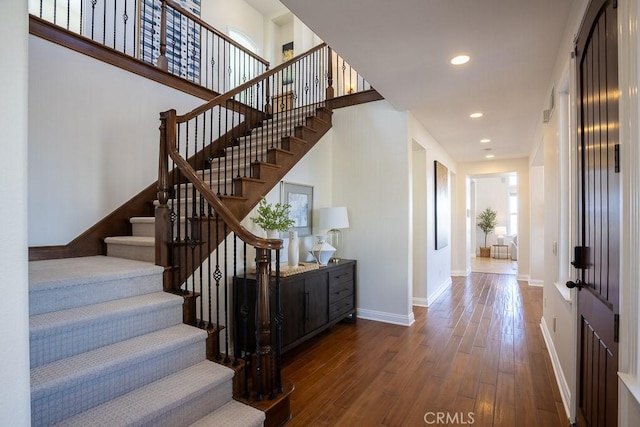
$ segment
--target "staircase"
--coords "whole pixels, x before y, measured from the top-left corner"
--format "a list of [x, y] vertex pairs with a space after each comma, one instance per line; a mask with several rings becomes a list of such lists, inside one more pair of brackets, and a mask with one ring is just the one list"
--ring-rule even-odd
[[[233, 195], [221, 197], [223, 201], [239, 220], [246, 217], [264, 194], [268, 193], [284, 176], [322, 137], [331, 127], [331, 110], [320, 106], [313, 111], [303, 110], [297, 111], [293, 110], [270, 116], [244, 136], [233, 139], [233, 143], [220, 151], [219, 157], [212, 160], [209, 168], [198, 170], [198, 175], [207, 183], [212, 182], [211, 189], [217, 192], [219, 187]], [[104, 241], [107, 247], [107, 255], [142, 261], [155, 262], [155, 217], [131, 217], [130, 221], [131, 235], [106, 237]], [[188, 183], [174, 186], [172, 190], [173, 198], [170, 202], [174, 211], [182, 212], [173, 229], [182, 227], [191, 219], [185, 217], [185, 212], [190, 212], [190, 205], [195, 202], [191, 198], [193, 186]], [[218, 164], [217, 159], [240, 159], [233, 169]], [[215, 248], [227, 236], [222, 235], [211, 245]], [[184, 281], [194, 270], [189, 270], [180, 278]], [[252, 177], [237, 176], [251, 171]], [[158, 205], [158, 200], [153, 200], [154, 207]], [[257, 161], [253, 159], [266, 159], [266, 161]], [[255, 143], [264, 140], [269, 143]], [[200, 153], [193, 157], [201, 157]]]
[[167, 426], [258, 426], [264, 424], [264, 413], [232, 399], [233, 370], [206, 359], [206, 332], [182, 323], [182, 298], [162, 291], [162, 268], [149, 263], [105, 256], [36, 261], [30, 262], [30, 325], [32, 425], [97, 426], [158, 425]]

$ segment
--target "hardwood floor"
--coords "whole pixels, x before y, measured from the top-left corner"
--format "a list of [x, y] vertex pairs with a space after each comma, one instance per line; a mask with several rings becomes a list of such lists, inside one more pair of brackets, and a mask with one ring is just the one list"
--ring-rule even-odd
[[287, 426], [390, 426], [463, 425], [484, 426], [569, 426], [555, 381], [552, 368], [539, 327], [542, 310], [542, 290], [516, 281], [515, 276], [480, 273], [473, 273], [468, 277], [455, 277], [451, 287], [429, 308], [414, 307], [416, 322], [410, 328], [359, 319], [357, 324], [340, 324], [284, 356], [283, 377], [292, 381], [296, 388], [292, 397], [293, 418]]

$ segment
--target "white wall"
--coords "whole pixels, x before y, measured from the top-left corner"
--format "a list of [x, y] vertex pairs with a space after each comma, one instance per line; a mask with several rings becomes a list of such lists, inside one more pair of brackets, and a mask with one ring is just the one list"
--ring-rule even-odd
[[[531, 235], [537, 237], [530, 240], [530, 276], [529, 280], [530, 284], [540, 285], [542, 284], [544, 272], [550, 267], [546, 265], [545, 253], [546, 249], [544, 237], [546, 233], [545, 224], [545, 219], [546, 213], [557, 213], [557, 202], [547, 206], [547, 198], [545, 193], [546, 187], [543, 183], [545, 179], [545, 172], [550, 173], [547, 169], [546, 166], [536, 166], [530, 168], [530, 180], [531, 184], [530, 193], [530, 229]], [[549, 198], [554, 194], [553, 190], [549, 194]], [[523, 247], [519, 244], [518, 248]]]
[[410, 324], [413, 320], [412, 308], [410, 304], [411, 274], [409, 239], [411, 213], [409, 207], [410, 172], [408, 166], [410, 146], [408, 142], [407, 113], [394, 110], [385, 100], [336, 110], [333, 116], [333, 205], [347, 206], [350, 216], [350, 228], [343, 231], [344, 257], [358, 260], [358, 316], [402, 324]]
[[[448, 154], [425, 128], [409, 112], [408, 119], [410, 145], [414, 141], [426, 149], [426, 201], [427, 205], [426, 214], [426, 256], [427, 268], [426, 295], [428, 306], [451, 284], [451, 264], [454, 233], [451, 231], [455, 228], [453, 219], [449, 221], [449, 242], [446, 247], [436, 250], [435, 245], [435, 178], [435, 167], [434, 162], [438, 161], [448, 168], [450, 174], [449, 178], [450, 210], [452, 219], [456, 213], [453, 209], [456, 205], [453, 199], [457, 191], [451, 189], [454, 185], [451, 174], [456, 172], [457, 165]], [[411, 229], [410, 234], [415, 235], [415, 231]]]
[[242, 0], [206, 0], [201, 2], [201, 15], [202, 19], [224, 34], [229, 34], [229, 29], [233, 29], [246, 35], [256, 43], [258, 47], [258, 55], [263, 55], [265, 51], [265, 47], [263, 42], [264, 36], [263, 26], [264, 22], [263, 15], [248, 4]]
[[427, 156], [425, 148], [413, 140], [412, 145], [411, 183], [412, 193], [411, 208], [413, 232], [408, 236], [411, 239], [409, 245], [412, 250], [412, 267], [413, 297], [412, 301], [413, 305], [428, 306], [427, 279], [428, 264], [427, 251], [427, 242], [428, 238], [427, 229], [427, 210], [429, 206], [433, 206], [433, 204], [427, 202]]
[[3, 220], [0, 254], [1, 287], [3, 296], [0, 300], [0, 356], [3, 366], [0, 372], [0, 426], [28, 426], [30, 422], [30, 385], [29, 362], [27, 236], [27, 196], [28, 68], [28, 36], [27, 3], [20, 1], [1, 1], [0, 6], [0, 31], [3, 42], [0, 46], [0, 61], [3, 65], [0, 71], [0, 126], [3, 133], [0, 143], [4, 157], [3, 166], [0, 170], [0, 192], [3, 198], [0, 214]]
[[201, 104], [201, 100], [30, 35], [29, 43], [29, 246], [66, 244], [134, 195], [157, 179], [157, 170], [159, 138], [159, 113], [173, 107], [182, 115]]
[[[475, 232], [468, 229], [469, 220], [465, 209], [460, 209], [463, 205], [470, 209], [470, 203], [468, 199], [468, 178], [474, 176], [516, 172], [518, 177], [518, 251], [518, 280], [529, 280], [529, 262], [530, 222], [529, 165], [528, 158], [518, 159], [457, 163], [456, 182], [457, 207], [454, 218], [454, 230], [470, 232]], [[471, 252], [475, 248], [467, 248], [453, 254], [453, 271], [460, 272], [470, 271], [469, 257]]]

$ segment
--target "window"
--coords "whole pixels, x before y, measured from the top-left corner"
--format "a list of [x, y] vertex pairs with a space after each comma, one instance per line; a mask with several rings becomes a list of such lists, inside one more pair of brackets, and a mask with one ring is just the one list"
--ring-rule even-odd
[[508, 197], [508, 235], [516, 235], [518, 232], [518, 196], [516, 190], [510, 190]]

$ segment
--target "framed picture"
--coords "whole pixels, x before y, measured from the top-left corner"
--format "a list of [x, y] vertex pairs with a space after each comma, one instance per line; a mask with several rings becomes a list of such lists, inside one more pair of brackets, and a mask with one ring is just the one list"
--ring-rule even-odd
[[282, 181], [281, 186], [281, 203], [291, 205], [290, 217], [294, 222], [294, 226], [290, 229], [298, 232], [298, 236], [307, 236], [312, 234], [313, 189], [312, 186], [290, 183]]
[[[289, 42], [282, 46], [282, 61], [283, 63], [293, 59], [294, 55], [293, 42]], [[294, 79], [293, 72], [293, 68], [294, 67], [290, 66], [282, 71], [282, 85], [284, 86], [292, 84]]]
[[448, 173], [447, 167], [437, 161], [434, 161], [435, 177], [435, 244], [435, 250], [441, 249], [447, 246], [449, 238], [450, 218], [449, 186]]

